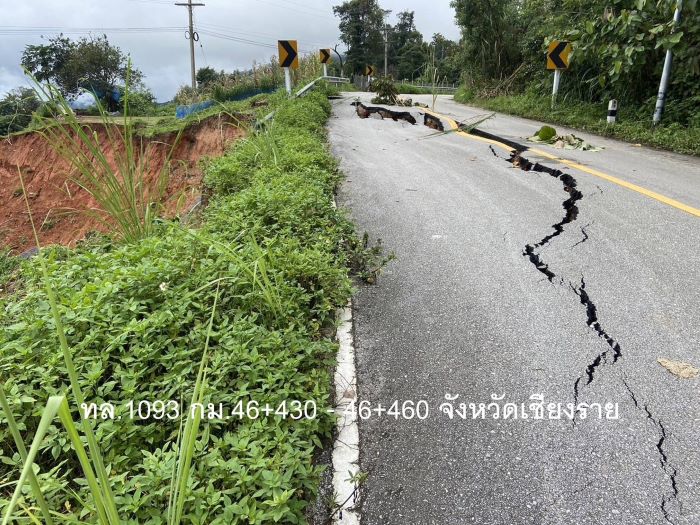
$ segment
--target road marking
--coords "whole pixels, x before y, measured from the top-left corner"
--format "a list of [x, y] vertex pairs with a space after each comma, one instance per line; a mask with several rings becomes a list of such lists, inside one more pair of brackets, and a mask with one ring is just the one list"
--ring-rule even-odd
[[337, 338], [339, 345], [335, 375], [336, 405], [340, 412], [336, 421], [337, 435], [332, 454], [333, 484], [338, 509], [334, 509], [333, 525], [359, 525], [360, 519], [356, 504], [359, 498], [358, 488], [350, 478], [360, 473], [359, 462], [359, 430], [356, 410], [347, 410], [349, 405], [357, 401], [357, 384], [354, 343], [352, 331], [352, 305], [350, 301], [347, 307], [338, 311], [339, 325], [337, 331]]
[[[531, 152], [549, 159], [557, 161], [588, 174], [598, 177], [625, 188], [636, 192], [697, 217], [700, 217], [700, 210], [671, 198], [640, 186], [570, 160], [562, 158], [539, 149], [533, 148], [528, 148]], [[511, 147], [498, 141], [477, 136], [461, 131], [456, 131], [457, 134], [468, 138], [498, 146], [509, 152], [516, 151]], [[444, 115], [425, 109], [426, 112], [447, 121], [452, 130], [459, 130], [459, 126], [455, 120]]]

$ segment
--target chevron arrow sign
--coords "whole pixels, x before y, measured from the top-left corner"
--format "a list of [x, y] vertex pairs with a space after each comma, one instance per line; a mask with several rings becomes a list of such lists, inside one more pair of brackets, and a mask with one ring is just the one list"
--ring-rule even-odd
[[297, 47], [297, 40], [278, 40], [279, 64], [282, 67], [287, 68], [298, 69], [299, 65]]
[[569, 65], [569, 58], [572, 48], [569, 42], [563, 41], [557, 41], [555, 40], [550, 43], [547, 54], [547, 70], [568, 69]]

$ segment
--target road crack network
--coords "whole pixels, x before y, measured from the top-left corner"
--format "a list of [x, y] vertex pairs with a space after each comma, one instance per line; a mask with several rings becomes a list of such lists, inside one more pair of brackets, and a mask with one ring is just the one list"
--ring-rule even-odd
[[634, 392], [625, 379], [623, 383], [637, 409], [644, 412], [648, 420], [652, 422], [658, 431], [659, 438], [656, 444], [656, 448], [658, 452], [660, 465], [665, 474], [668, 476], [671, 489], [671, 495], [663, 494], [660, 507], [665, 519], [669, 523], [673, 523], [670, 518], [667, 506], [669, 502], [674, 501], [680, 504], [678, 499], [679, 491], [677, 484], [677, 469], [670, 462], [664, 446], [667, 439], [667, 431], [661, 419], [654, 416], [649, 408], [647, 404], [641, 405]]
[[[577, 182], [574, 177], [559, 170], [531, 162], [521, 155], [527, 149], [519, 145], [507, 160], [523, 171], [533, 171], [547, 174], [561, 181], [568, 196], [562, 203], [565, 212], [563, 218], [552, 226], [552, 231], [534, 244], [527, 244], [522, 253], [551, 284], [558, 277], [547, 263], [541, 258], [539, 251], [564, 231], [565, 226], [577, 220], [579, 213], [578, 203], [584, 196], [577, 188]], [[573, 384], [574, 406], [578, 406], [581, 387], [589, 385], [594, 381], [598, 369], [605, 364], [616, 364], [623, 354], [621, 345], [604, 329], [599, 320], [597, 308], [586, 288], [585, 276], [581, 276], [580, 283], [569, 282], [570, 289], [578, 296], [580, 303], [586, 310], [587, 326], [595, 332], [600, 339], [604, 340], [608, 348], [598, 354]], [[666, 522], [672, 523], [668, 507], [669, 503], [674, 502], [680, 504], [678, 497], [679, 493], [676, 479], [677, 469], [670, 463], [666, 450], [667, 431], [661, 419], [654, 416], [647, 404], [641, 404], [627, 382], [623, 380], [625, 386], [635, 407], [643, 412], [656, 428], [658, 433], [658, 440], [656, 444], [661, 469], [669, 479], [671, 491], [662, 493], [660, 508]], [[589, 224], [581, 228], [584, 238], [575, 245], [588, 241], [589, 236], [586, 230]], [[559, 282], [563, 283], [564, 279], [559, 276]], [[491, 148], [494, 155], [498, 156], [495, 151]]]

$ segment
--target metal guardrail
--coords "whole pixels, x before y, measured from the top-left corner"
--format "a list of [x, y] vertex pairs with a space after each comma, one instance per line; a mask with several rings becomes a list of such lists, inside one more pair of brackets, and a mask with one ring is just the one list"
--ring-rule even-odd
[[327, 76], [322, 76], [308, 84], [299, 90], [294, 96], [298, 98], [306, 94], [309, 90], [313, 88], [317, 81], [325, 81], [331, 84], [340, 84], [349, 83], [350, 81], [348, 78]]
[[[314, 80], [296, 92], [294, 96], [298, 98], [303, 96], [307, 93], [314, 87], [316, 83], [323, 80], [332, 84], [339, 84], [350, 83], [350, 79], [342, 77], [323, 76]], [[260, 128], [274, 117], [274, 111], [268, 114], [261, 120], [255, 123], [255, 128]]]
[[434, 90], [439, 93], [451, 93], [451, 94], [455, 93], [457, 89], [456, 85], [451, 86], [441, 85], [434, 86], [429, 84], [419, 84], [402, 82], [401, 84], [412, 87], [432, 91]]

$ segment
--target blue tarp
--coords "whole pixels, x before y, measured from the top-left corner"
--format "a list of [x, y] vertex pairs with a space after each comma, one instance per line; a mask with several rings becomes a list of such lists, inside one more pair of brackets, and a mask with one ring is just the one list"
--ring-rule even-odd
[[207, 109], [213, 106], [216, 102], [212, 100], [202, 102], [189, 105], [177, 106], [176, 111], [176, 118], [183, 119], [190, 115]]
[[225, 98], [228, 101], [238, 101], [255, 96], [261, 94], [267, 94], [272, 93], [277, 90], [277, 87], [270, 88], [265, 89], [261, 88], [253, 89], [249, 91], [230, 97]]
[[[189, 105], [177, 106], [176, 111], [176, 116], [178, 119], [182, 119], [190, 115], [200, 112], [209, 108], [216, 104], [216, 101], [212, 100], [202, 102]], [[268, 94], [276, 91], [277, 87], [264, 89], [260, 88], [250, 90], [237, 95], [226, 98], [226, 101], [239, 101], [261, 94]]]

